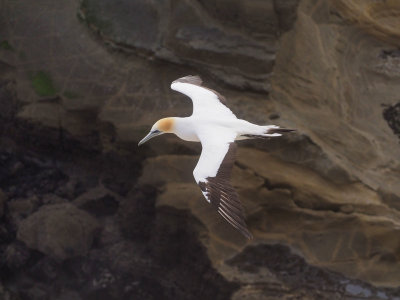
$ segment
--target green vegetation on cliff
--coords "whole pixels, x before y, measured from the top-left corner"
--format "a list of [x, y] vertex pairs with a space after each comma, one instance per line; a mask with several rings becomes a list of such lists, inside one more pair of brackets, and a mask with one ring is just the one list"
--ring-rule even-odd
[[32, 85], [36, 93], [40, 96], [54, 96], [57, 92], [57, 91], [49, 74], [43, 71], [40, 71], [30, 76], [32, 84]]

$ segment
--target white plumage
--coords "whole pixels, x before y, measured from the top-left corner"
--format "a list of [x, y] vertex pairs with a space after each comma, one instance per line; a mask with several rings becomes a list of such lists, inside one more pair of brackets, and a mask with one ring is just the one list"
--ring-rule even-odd
[[147, 136], [139, 142], [139, 145], [153, 137], [165, 133], [174, 133], [183, 140], [201, 142], [202, 146], [202, 152], [198, 162], [193, 172], [196, 182], [200, 187], [207, 201], [213, 205], [220, 214], [224, 218], [248, 238], [252, 237], [244, 221], [244, 212], [236, 192], [230, 182], [231, 171], [233, 166], [236, 150], [235, 140], [239, 140], [251, 138], [266, 138], [279, 136], [284, 132], [289, 132], [294, 130], [280, 128], [274, 125], [260, 126], [237, 118], [228, 107], [223, 104], [225, 101], [224, 97], [215, 91], [202, 86], [202, 80], [197, 76], [187, 76], [174, 81], [171, 85], [171, 89], [182, 93], [190, 97], [193, 103], [193, 114], [186, 118], [165, 118], [156, 122]]
[[197, 183], [205, 180], [209, 177], [215, 177], [219, 169], [220, 165], [228, 151], [230, 143], [233, 143], [236, 137], [236, 133], [232, 130], [228, 128], [207, 126], [198, 129], [197, 133], [202, 146], [202, 150], [201, 155], [197, 164], [193, 172], [194, 177]]
[[187, 82], [183, 82], [178, 79], [171, 84], [171, 89], [177, 91], [186, 95], [192, 99], [193, 105], [193, 110], [192, 117], [222, 117], [226, 119], [237, 119], [230, 109], [220, 102], [218, 95], [213, 91], [209, 89]]

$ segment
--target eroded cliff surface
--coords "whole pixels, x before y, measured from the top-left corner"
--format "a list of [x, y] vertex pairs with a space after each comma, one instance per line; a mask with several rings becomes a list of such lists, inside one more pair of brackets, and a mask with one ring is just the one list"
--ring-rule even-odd
[[[400, 76], [399, 25], [400, 7], [396, 1], [262, 1], [187, 0], [177, 1], [76, 1], [61, 3], [43, 0], [31, 2], [0, 0], [1, 157], [2, 167], [0, 181], [1, 248], [3, 283], [0, 293], [12, 299], [101, 299], [120, 299], [140, 296], [146, 299], [170, 298], [203, 299], [207, 297], [223, 299], [349, 298], [384, 299], [400, 297], [397, 287], [400, 279], [399, 233], [400, 217], [399, 112]], [[188, 74], [200, 74], [208, 85], [224, 94], [236, 115], [256, 123], [272, 123], [298, 129], [297, 133], [267, 141], [241, 142], [233, 174], [233, 182], [246, 209], [248, 225], [256, 238], [248, 242], [220, 218], [204, 200], [191, 175], [201, 147], [166, 136], [153, 140], [138, 150], [137, 142], [157, 119], [168, 116], [183, 116], [191, 114], [191, 102], [169, 89], [170, 81]]]

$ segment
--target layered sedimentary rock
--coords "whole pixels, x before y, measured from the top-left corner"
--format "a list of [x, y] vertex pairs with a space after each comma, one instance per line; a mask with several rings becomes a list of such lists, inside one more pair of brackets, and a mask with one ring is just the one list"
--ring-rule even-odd
[[[226, 1], [222, 0], [142, 1], [82, 1], [55, 3], [42, 0], [30, 4], [4, 0], [0, 4], [0, 99], [1, 105], [0, 192], [0, 252], [4, 262], [0, 295], [25, 299], [106, 297], [106, 299], [156, 298], [216, 299], [337, 298], [396, 299], [400, 273], [399, 240], [400, 210], [399, 81], [399, 6], [397, 1]], [[248, 226], [256, 238], [247, 242], [208, 206], [191, 176], [201, 147], [164, 135], [137, 149], [137, 142], [157, 119], [168, 116], [185, 116], [191, 113], [191, 102], [168, 88], [171, 81], [186, 74], [201, 74], [206, 84], [224, 94], [236, 115], [256, 123], [272, 123], [297, 129], [297, 133], [266, 141], [241, 142], [233, 174], [233, 182], [246, 209]], [[61, 227], [47, 225], [67, 218], [64, 228], [79, 232], [73, 240]]]
[[142, 55], [159, 58], [176, 63], [194, 66], [198, 69], [206, 71], [225, 83], [242, 88], [250, 87], [257, 90], [269, 91], [269, 77], [273, 68], [279, 36], [291, 27], [295, 18], [295, 11], [298, 1], [287, 1], [285, 5], [275, 1], [172, 1], [168, 0], [160, 1], [156, 4], [150, 1], [122, 1], [117, 5], [108, 0], [102, 1], [83, 0], [81, 4], [80, 17], [105, 40], [114, 47], [129, 52], [141, 53]]

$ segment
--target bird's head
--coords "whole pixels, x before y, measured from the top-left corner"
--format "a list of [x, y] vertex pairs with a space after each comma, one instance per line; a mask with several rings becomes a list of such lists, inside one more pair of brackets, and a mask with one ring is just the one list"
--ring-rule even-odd
[[165, 118], [158, 120], [152, 127], [150, 131], [138, 144], [139, 146], [154, 137], [165, 133], [171, 133], [173, 132], [174, 124], [174, 118]]

